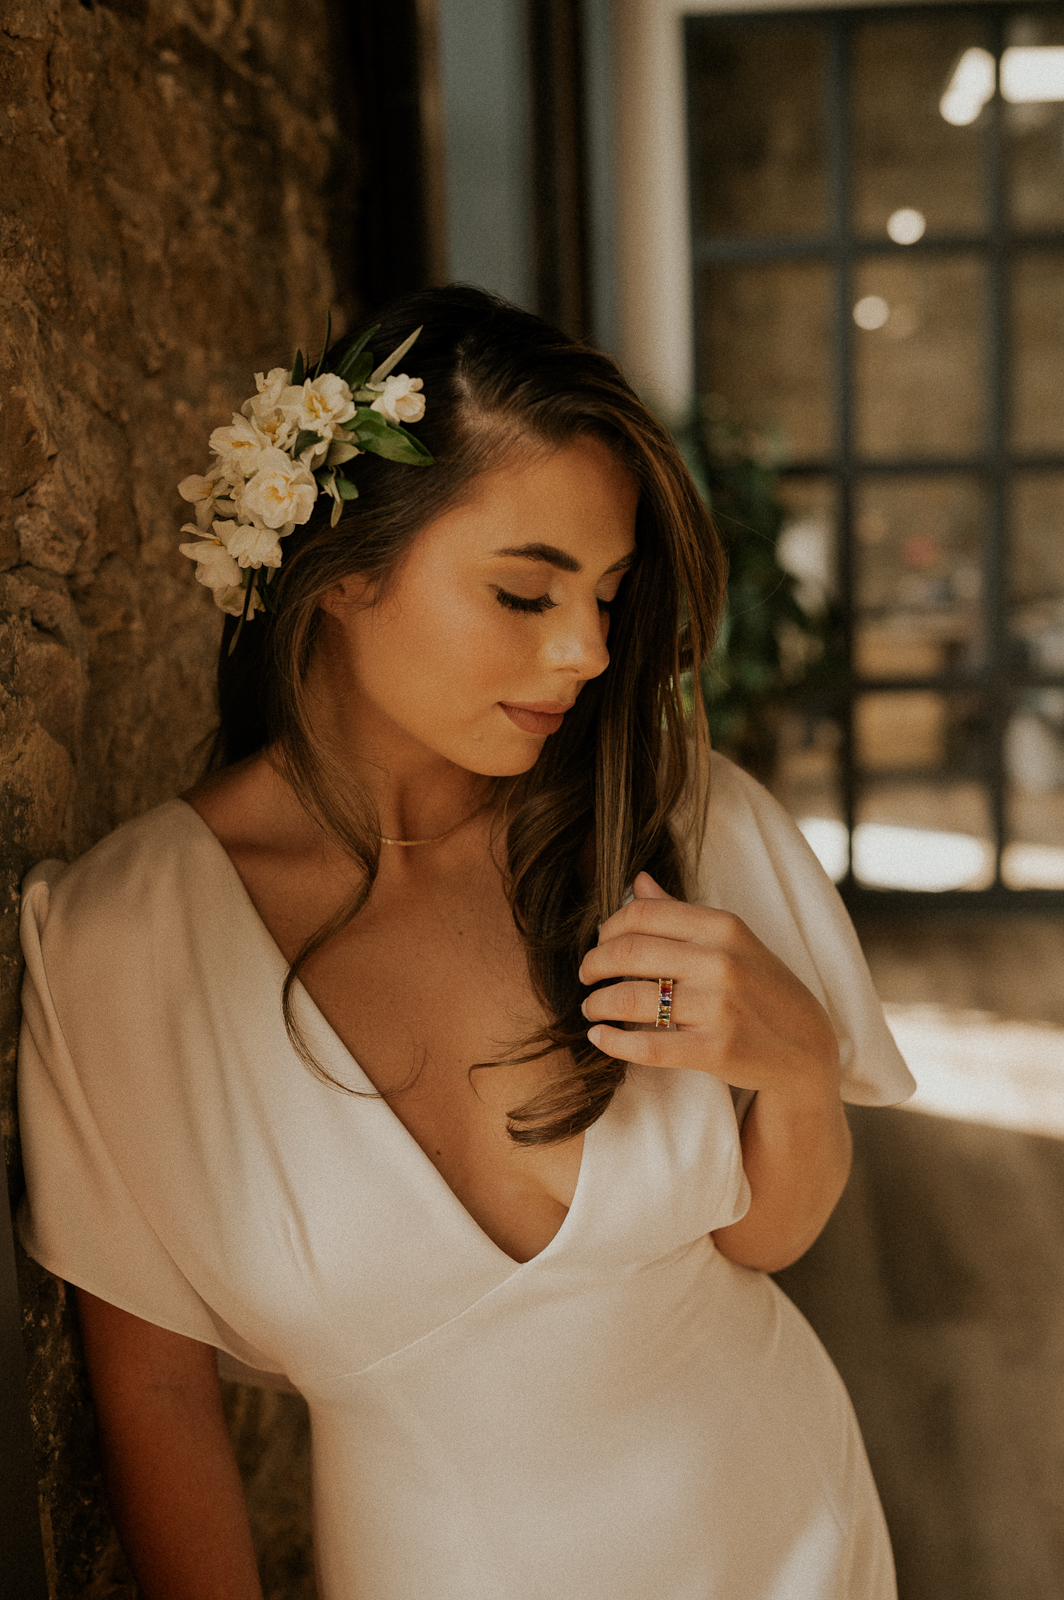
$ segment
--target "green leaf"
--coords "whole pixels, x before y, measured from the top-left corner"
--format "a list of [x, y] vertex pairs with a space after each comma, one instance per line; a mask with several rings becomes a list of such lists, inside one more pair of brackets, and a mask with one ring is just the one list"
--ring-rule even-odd
[[337, 491], [341, 500], [353, 500], [358, 498], [358, 490], [355, 483], [338, 473], [335, 481]]
[[327, 318], [325, 336], [320, 356], [313, 375], [315, 379], [321, 373], [326, 354], [328, 350], [331, 336], [331, 308], [327, 308]]
[[322, 442], [319, 435], [316, 431], [303, 429], [298, 432], [293, 449], [294, 455], [298, 458], [302, 451], [313, 445]]
[[291, 381], [292, 385], [298, 385], [304, 383], [305, 373], [305, 366], [303, 354], [301, 350], [297, 350], [293, 363], [291, 374]]
[[346, 350], [334, 369], [335, 373], [353, 386], [353, 382], [361, 383], [372, 368], [372, 355], [370, 357], [365, 376], [356, 376], [353, 381], [350, 375], [363, 364], [361, 360], [369, 341], [379, 328], [379, 323], [369, 328], [351, 347]]
[[342, 499], [336, 499], [333, 504], [330, 520], [330, 526], [334, 528], [339, 522], [342, 511]]
[[421, 325], [381, 363], [372, 373], [370, 381], [375, 383], [383, 381], [398, 364], [413, 345], [419, 336], [423, 326]]
[[372, 368], [373, 357], [369, 351], [363, 351], [353, 366], [345, 373], [345, 379], [353, 391], [362, 388]]
[[432, 465], [434, 459], [430, 452], [414, 437], [396, 428], [386, 427], [384, 433], [368, 432], [364, 437], [361, 432], [358, 436], [365, 450], [392, 461], [418, 466]]

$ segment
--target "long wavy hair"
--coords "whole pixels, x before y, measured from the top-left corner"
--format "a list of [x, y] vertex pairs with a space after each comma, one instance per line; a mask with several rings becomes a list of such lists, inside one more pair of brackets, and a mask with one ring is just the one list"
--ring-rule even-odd
[[226, 619], [218, 671], [220, 726], [212, 765], [225, 766], [267, 746], [309, 815], [358, 868], [358, 891], [306, 941], [291, 965], [281, 998], [286, 1026], [297, 1053], [322, 1076], [293, 1015], [292, 988], [308, 959], [358, 914], [371, 893], [379, 865], [380, 831], [375, 808], [339, 752], [315, 725], [306, 678], [322, 625], [321, 600], [326, 591], [355, 573], [383, 588], [423, 527], [469, 496], [475, 478], [498, 468], [516, 447], [561, 448], [580, 438], [599, 439], [632, 474], [639, 488], [636, 534], [638, 559], [611, 610], [608, 668], [589, 682], [528, 773], [496, 781], [492, 799], [505, 824], [505, 886], [547, 1024], [504, 1059], [530, 1061], [565, 1051], [568, 1068], [508, 1115], [510, 1136], [523, 1145], [568, 1139], [597, 1121], [625, 1076], [625, 1065], [590, 1045], [580, 1005], [587, 993], [576, 973], [602, 922], [621, 906], [637, 872], [645, 868], [671, 895], [685, 895], [685, 831], [704, 826], [709, 739], [699, 695], [685, 692], [712, 648], [724, 595], [724, 557], [709, 515], [668, 432], [640, 401], [612, 359], [477, 288], [450, 285], [407, 296], [385, 310], [372, 345], [379, 355], [395, 347], [419, 324], [424, 329], [407, 364], [423, 379], [428, 409], [414, 430], [436, 459], [424, 470], [367, 456], [359, 462], [358, 493], [335, 528], [319, 514], [285, 541], [284, 563], [273, 583], [276, 610], [246, 627], [230, 656], [234, 619]]

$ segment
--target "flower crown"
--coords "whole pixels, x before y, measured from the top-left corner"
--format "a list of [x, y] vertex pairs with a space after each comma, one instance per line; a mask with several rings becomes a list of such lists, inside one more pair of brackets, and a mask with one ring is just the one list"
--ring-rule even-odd
[[280, 540], [309, 520], [320, 493], [332, 497], [331, 526], [337, 524], [345, 501], [356, 499], [359, 491], [345, 469], [365, 451], [409, 465], [431, 465], [434, 457], [403, 425], [421, 420], [425, 409], [422, 380], [393, 372], [422, 331], [420, 327], [377, 367], [366, 347], [379, 325], [373, 326], [329, 370], [325, 366], [331, 328], [330, 316], [321, 355], [311, 377], [301, 350], [292, 366], [255, 374], [257, 390], [233, 416], [231, 426], [214, 429], [208, 445], [217, 459], [205, 475], [188, 475], [177, 487], [182, 498], [195, 506], [196, 523], [186, 523], [180, 531], [197, 535], [196, 542], [180, 545], [181, 553], [196, 562], [196, 580], [212, 590], [216, 606], [241, 619], [231, 650], [244, 621], [272, 608], [268, 585], [282, 561]]

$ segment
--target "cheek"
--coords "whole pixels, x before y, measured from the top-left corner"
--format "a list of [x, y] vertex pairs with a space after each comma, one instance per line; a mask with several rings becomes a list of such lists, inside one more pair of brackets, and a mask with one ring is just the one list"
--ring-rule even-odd
[[447, 718], [468, 701], [496, 700], [507, 688], [515, 667], [522, 660], [521, 634], [501, 607], [451, 594], [443, 604], [435, 597], [408, 595], [381, 617], [367, 638], [363, 659], [368, 669], [364, 682], [374, 678], [393, 693], [404, 688], [423, 705], [432, 704]]

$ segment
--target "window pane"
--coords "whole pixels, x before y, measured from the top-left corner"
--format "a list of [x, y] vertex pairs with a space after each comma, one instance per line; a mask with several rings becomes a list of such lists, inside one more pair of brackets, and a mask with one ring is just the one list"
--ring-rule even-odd
[[971, 477], [928, 477], [864, 479], [858, 487], [855, 511], [855, 566], [857, 610], [855, 641], [857, 671], [868, 677], [929, 676], [946, 670], [976, 666], [981, 632], [981, 563], [985, 521], [985, 497], [979, 482]]
[[838, 593], [838, 500], [836, 483], [831, 477], [783, 477], [779, 484], [779, 496], [785, 510], [785, 518], [777, 543], [777, 557], [781, 566], [797, 580], [796, 598], [808, 613], [822, 612], [826, 600], [835, 599]]
[[985, 24], [976, 14], [962, 13], [944, 17], [867, 22], [855, 30], [852, 72], [854, 154], [853, 159], [854, 226], [858, 233], [884, 236], [890, 217], [902, 209], [919, 211], [929, 233], [979, 230], [986, 224], [981, 155], [983, 116], [964, 126], [951, 125], [941, 114], [940, 101], [962, 51], [985, 43]]
[[827, 181], [824, 156], [824, 36], [821, 29], [804, 24], [755, 28], [742, 32], [692, 19], [688, 25], [688, 84], [691, 139], [693, 214], [696, 235], [767, 236], [819, 235], [828, 232]]
[[980, 702], [976, 696], [903, 691], [860, 695], [855, 703], [855, 742], [863, 776], [853, 843], [855, 877], [869, 886], [937, 890], [984, 887], [993, 880], [994, 853], [987, 791], [982, 780], [988, 728]]
[[1008, 887], [1064, 888], [1064, 688], [1027, 689], [1010, 720], [1005, 738], [1005, 761], [1009, 784], [1009, 841], [1003, 853], [1002, 876]]
[[1064, 473], [1018, 474], [1011, 497], [1010, 558], [1010, 591], [1013, 631], [1025, 644], [1028, 665], [1038, 672], [1064, 673]]
[[1064, 452], [1064, 250], [1027, 252], [1015, 258], [1012, 277], [1012, 327], [1014, 343], [1013, 442], [1017, 451], [1032, 452]]
[[788, 452], [795, 461], [830, 456], [833, 447], [832, 270], [807, 262], [711, 269], [701, 275], [700, 311], [700, 391], [722, 395], [732, 410], [753, 424], [781, 427]]
[[831, 878], [836, 882], [845, 876], [848, 856], [847, 836], [841, 807], [839, 775], [840, 730], [833, 720], [813, 711], [807, 713], [794, 709], [785, 711], [780, 720], [778, 757], [772, 786], [777, 797], [793, 816]]
[[[1002, 107], [1010, 220], [1016, 228], [1027, 230], [1061, 227], [1064, 223], [1064, 106], [1059, 102], [1036, 102], [1006, 104]], [[1064, 45], [1064, 23], [1057, 17], [1040, 12], [1014, 15], [1006, 25], [1006, 45], [1022, 47]]]
[[985, 269], [973, 256], [961, 255], [937, 259], [894, 258], [862, 262], [855, 276], [855, 339], [856, 433], [859, 451], [867, 457], [918, 457], [975, 453], [982, 447], [984, 435], [983, 349]]

